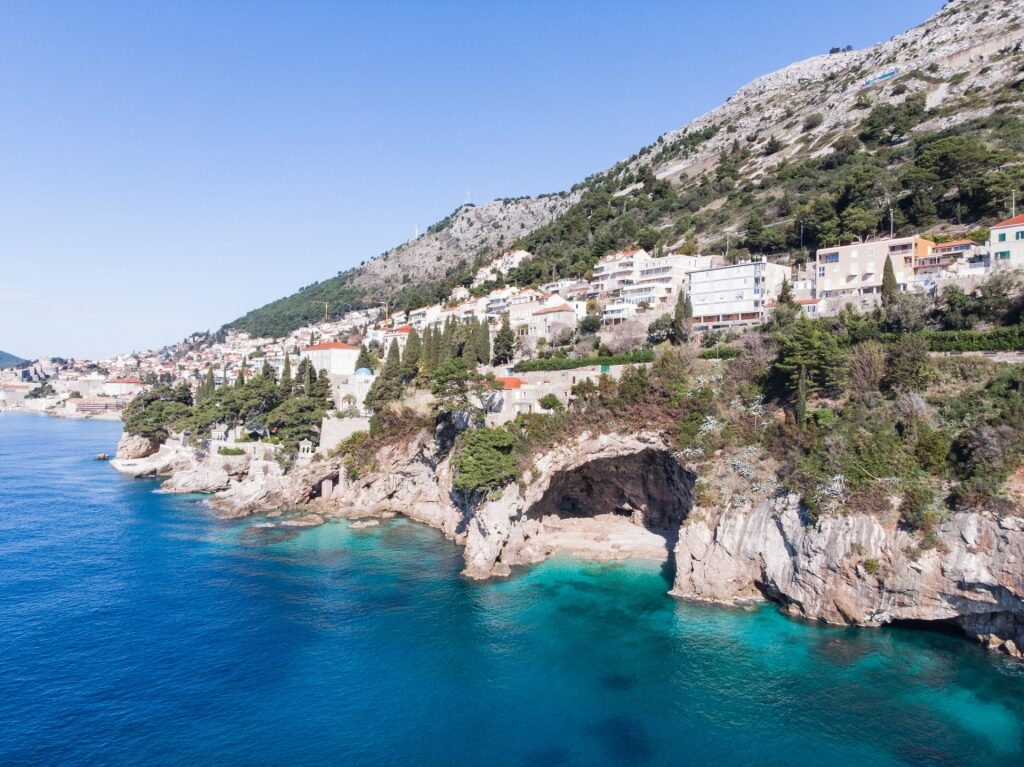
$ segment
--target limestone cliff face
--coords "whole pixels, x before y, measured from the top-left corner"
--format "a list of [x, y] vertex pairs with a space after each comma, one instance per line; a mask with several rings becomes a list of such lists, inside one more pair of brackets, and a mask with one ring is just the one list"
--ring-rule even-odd
[[921, 551], [916, 536], [866, 515], [825, 516], [812, 524], [802, 517], [796, 496], [780, 497], [753, 506], [693, 511], [694, 472], [679, 463], [661, 436], [653, 433], [586, 435], [537, 456], [525, 482], [480, 498], [455, 491], [449, 456], [439, 451], [432, 432], [425, 430], [405, 442], [380, 451], [373, 471], [352, 479], [338, 457], [294, 466], [286, 473], [276, 461], [244, 457], [202, 456], [182, 445], [166, 444], [145, 458], [113, 460], [114, 468], [134, 476], [169, 476], [163, 488], [177, 492], [212, 492], [210, 503], [223, 517], [301, 508], [312, 512], [306, 519], [333, 517], [359, 518], [398, 513], [438, 529], [464, 549], [465, 575], [479, 579], [509, 574], [514, 566], [536, 563], [560, 551], [594, 559], [675, 558], [676, 572], [671, 594], [682, 598], [727, 604], [768, 598], [781, 604], [791, 615], [838, 624], [877, 625], [902, 620], [951, 621], [991, 648], [1019, 656], [1024, 645], [1024, 515], [996, 517], [961, 512], [938, 528], [938, 547]]
[[767, 597], [782, 604], [791, 615], [838, 624], [877, 625], [898, 620], [955, 621], [971, 636], [1018, 657], [1024, 647], [1024, 519], [1015, 516], [996, 519], [973, 513], [959, 513], [938, 529], [939, 546], [922, 552], [909, 532], [883, 526], [877, 519], [864, 515], [828, 517], [807, 525], [801, 518], [796, 498], [791, 496], [756, 506], [726, 511], [713, 521], [693, 520], [682, 526], [676, 549], [677, 570], [672, 594], [685, 598], [726, 604]]

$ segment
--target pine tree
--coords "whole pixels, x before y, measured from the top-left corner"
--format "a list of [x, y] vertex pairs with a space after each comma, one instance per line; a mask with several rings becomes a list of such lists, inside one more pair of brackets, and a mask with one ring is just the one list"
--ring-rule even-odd
[[290, 360], [290, 355], [286, 352], [284, 363], [280, 380], [280, 388], [285, 397], [291, 396], [293, 387], [292, 370]]
[[801, 365], [797, 389], [796, 416], [797, 424], [802, 427], [805, 425], [807, 416], [807, 373], [805, 365]]
[[692, 328], [692, 319], [693, 315], [692, 304], [688, 291], [681, 291], [677, 300], [672, 323], [670, 335], [673, 343], [678, 345], [689, 341]]
[[491, 358], [490, 349], [490, 329], [488, 320], [484, 319], [481, 323], [478, 333], [477, 356], [481, 364], [488, 364]]
[[887, 308], [893, 305], [897, 300], [899, 293], [899, 289], [895, 274], [891, 256], [887, 256], [883, 273], [883, 279], [881, 289], [881, 299], [883, 307]]
[[247, 371], [247, 358], [243, 357], [243, 360], [237, 377], [235, 383], [236, 388], [242, 388], [245, 383], [245, 379]]
[[795, 320], [800, 310], [793, 297], [792, 287], [787, 279], [784, 279], [778, 296], [776, 300], [776, 307], [774, 312], [773, 321], [775, 326], [780, 329], [784, 329], [790, 327]]
[[511, 328], [508, 315], [507, 313], [502, 316], [502, 323], [494, 338], [493, 353], [493, 365], [499, 365], [506, 364], [512, 360], [514, 352], [515, 342], [515, 335]]
[[421, 352], [421, 343], [420, 336], [414, 327], [409, 332], [402, 358], [402, 378], [406, 381], [411, 381], [419, 375]]

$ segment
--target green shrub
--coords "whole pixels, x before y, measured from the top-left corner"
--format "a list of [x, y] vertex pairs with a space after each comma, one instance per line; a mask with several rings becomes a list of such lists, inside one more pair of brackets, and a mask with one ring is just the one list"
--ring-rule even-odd
[[734, 347], [728, 346], [720, 346], [713, 348], [705, 349], [700, 352], [699, 357], [702, 359], [721, 359], [725, 360], [737, 357], [741, 354], [740, 350]]
[[233, 457], [245, 455], [246, 451], [242, 448], [221, 446], [218, 450], [218, 454], [222, 456], [228, 456]]
[[517, 479], [518, 473], [515, 459], [511, 453], [517, 439], [512, 433], [503, 429], [484, 428], [467, 431], [462, 437], [462, 444], [455, 461], [456, 469], [454, 483], [457, 489], [464, 492], [481, 492], [499, 488]]
[[653, 361], [654, 357], [654, 350], [646, 349], [615, 355], [602, 355], [572, 359], [564, 358], [539, 359], [519, 362], [514, 367], [514, 372], [519, 373], [541, 371], [557, 371], [574, 369], [582, 367], [602, 365], [619, 365], [645, 363]]
[[538, 404], [546, 410], [560, 411], [564, 409], [564, 405], [555, 394], [549, 393], [540, 398]]
[[928, 486], [922, 483], [915, 483], [908, 486], [904, 492], [900, 506], [901, 517], [907, 526], [914, 530], [930, 530], [938, 522], [938, 516], [931, 508], [935, 499], [934, 491]]
[[922, 468], [934, 475], [940, 475], [945, 471], [951, 444], [949, 440], [939, 431], [923, 426], [918, 430], [914, 452], [915, 457]]
[[880, 561], [874, 558], [870, 558], [863, 561], [864, 570], [870, 574], [874, 574], [879, 570], [880, 566]]

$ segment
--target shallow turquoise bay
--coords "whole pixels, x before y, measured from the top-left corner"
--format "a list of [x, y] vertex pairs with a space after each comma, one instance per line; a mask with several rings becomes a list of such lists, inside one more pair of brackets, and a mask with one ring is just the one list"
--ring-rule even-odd
[[461, 552], [434, 530], [401, 520], [361, 531], [339, 522], [295, 533], [256, 527], [263, 520], [217, 521], [198, 498], [156, 493], [157, 482], [124, 479], [93, 455], [114, 450], [121, 426], [4, 413], [0, 422], [0, 764], [686, 765], [1019, 765], [1024, 763], [1024, 665], [991, 656], [957, 637], [906, 629], [838, 629], [791, 621], [770, 605], [742, 611], [683, 604], [665, 595], [669, 584], [657, 564], [594, 564], [555, 560], [502, 581], [479, 584], [460, 578]]

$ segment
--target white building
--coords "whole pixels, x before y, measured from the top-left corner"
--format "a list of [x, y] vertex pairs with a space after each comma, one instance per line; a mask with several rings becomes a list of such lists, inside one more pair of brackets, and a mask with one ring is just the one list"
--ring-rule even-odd
[[989, 249], [993, 268], [1019, 268], [1024, 267], [1024, 213], [1001, 222], [991, 227], [990, 232]]
[[337, 375], [352, 375], [355, 371], [356, 362], [359, 355], [359, 347], [340, 342], [325, 342], [306, 347], [301, 350], [301, 357], [309, 360], [316, 371], [326, 370], [328, 374]]
[[595, 266], [591, 283], [593, 292], [597, 295], [604, 295], [617, 296], [619, 291], [623, 288], [633, 284], [635, 276], [635, 268], [638, 262], [649, 259], [647, 252], [642, 249], [633, 249], [604, 257], [599, 260]]
[[403, 353], [410, 334], [412, 330], [412, 325], [405, 324], [386, 331], [383, 336], [383, 347], [386, 354], [390, 349], [393, 342], [397, 342], [399, 352]]
[[549, 342], [559, 341], [561, 336], [567, 331], [571, 332], [575, 329], [577, 319], [576, 310], [569, 304], [563, 302], [537, 310], [532, 313], [529, 325], [529, 336], [542, 337]]
[[837, 247], [819, 249], [816, 254], [815, 269], [816, 297], [825, 301], [829, 312], [833, 313], [845, 304], [852, 304], [863, 309], [871, 308], [879, 303], [886, 260], [891, 259], [895, 276], [902, 291], [914, 281], [914, 265], [920, 260], [927, 257], [935, 243], [916, 235], [906, 237], [877, 240]]
[[763, 260], [728, 265], [693, 271], [689, 275], [689, 288], [694, 318], [694, 326], [699, 329], [735, 324], [749, 324], [761, 322], [765, 314], [765, 304], [774, 300], [777, 296], [784, 280], [788, 279], [790, 269], [783, 265], [769, 263]]

